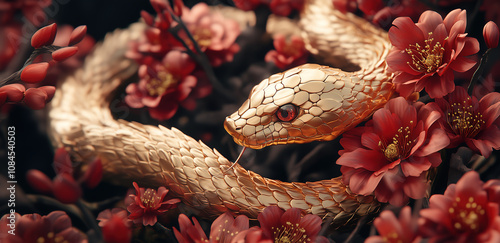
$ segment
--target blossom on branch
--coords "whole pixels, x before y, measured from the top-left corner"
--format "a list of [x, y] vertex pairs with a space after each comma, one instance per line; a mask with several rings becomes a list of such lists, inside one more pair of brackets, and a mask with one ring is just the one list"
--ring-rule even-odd
[[479, 51], [479, 43], [475, 38], [466, 37], [465, 30], [467, 20], [465, 10], [456, 9], [448, 14], [444, 20], [438, 13], [431, 11], [424, 12], [416, 25], [409, 17], [402, 17], [395, 19], [389, 31], [389, 38], [394, 47], [387, 56], [386, 60], [390, 72], [394, 72], [396, 75], [393, 81], [396, 86], [396, 90], [403, 96], [408, 97], [411, 93], [425, 89], [431, 98], [440, 98], [453, 91], [455, 88], [453, 71], [464, 72], [473, 67], [477, 62], [466, 57], [475, 54]]
[[437, 167], [441, 162], [441, 157], [439, 151], [449, 145], [449, 140], [444, 131], [438, 126], [437, 121], [440, 117], [440, 113], [431, 106], [418, 102], [413, 104], [400, 97], [390, 100], [383, 108], [376, 111], [370, 121], [363, 127], [356, 128], [345, 133], [340, 141], [344, 149], [338, 153], [342, 156], [337, 160], [337, 164], [342, 165], [341, 170], [344, 182], [353, 192], [364, 195], [375, 194], [377, 200], [399, 206], [406, 204], [409, 197], [418, 199], [424, 196], [428, 186], [426, 176], [427, 172], [430, 168]]
[[469, 96], [463, 87], [456, 87], [455, 91], [445, 97], [436, 99], [435, 102], [439, 107], [438, 111], [442, 114], [439, 123], [446, 132], [451, 141], [449, 147], [456, 147], [465, 142], [468, 147], [486, 157], [489, 157], [493, 149], [500, 149], [500, 119], [498, 119], [500, 115], [500, 94], [496, 92], [489, 93], [479, 100], [474, 96]]

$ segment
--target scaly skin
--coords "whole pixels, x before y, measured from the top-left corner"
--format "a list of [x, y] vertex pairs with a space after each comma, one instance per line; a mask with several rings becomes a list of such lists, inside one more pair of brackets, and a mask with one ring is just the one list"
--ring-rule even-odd
[[[86, 60], [84, 66], [72, 75], [66, 78], [55, 95], [50, 113], [52, 132], [56, 146], [64, 146], [74, 158], [83, 161], [90, 161], [97, 156], [101, 158], [106, 178], [116, 183], [140, 182], [141, 186], [166, 186], [187, 205], [198, 211], [200, 215], [213, 217], [227, 211], [245, 214], [254, 219], [266, 206], [277, 205], [285, 209], [296, 207], [325, 218], [331, 218], [334, 226], [342, 226], [361, 216], [376, 212], [380, 205], [372, 196], [356, 195], [343, 185], [341, 178], [305, 183], [290, 183], [265, 178], [238, 165], [231, 167], [232, 163], [216, 151], [177, 130], [114, 119], [109, 110], [112, 93], [120, 84], [137, 72], [137, 64], [124, 57], [129, 41], [138, 39], [144, 29], [143, 24], [136, 24], [123, 31], [116, 31], [105, 39]], [[249, 133], [257, 128], [241, 129], [250, 138], [239, 143], [258, 147], [270, 144], [289, 142], [305, 142], [309, 140], [301, 135], [311, 135], [315, 139], [331, 139], [363, 120], [386, 102], [392, 93], [391, 76], [385, 72], [385, 56], [390, 46], [385, 33], [352, 15], [346, 15], [319, 5], [331, 3], [326, 1], [307, 1], [301, 21], [302, 25], [319, 17], [323, 21], [335, 21], [329, 25], [342, 27], [345, 36], [337, 36], [338, 40], [311, 41], [309, 47], [321, 56], [324, 48], [331, 48], [351, 63], [362, 67], [358, 72], [347, 72], [317, 65], [305, 65], [270, 77], [255, 88], [249, 101], [238, 113], [246, 117], [244, 110], [256, 109], [253, 113], [269, 113], [271, 117], [255, 119], [273, 126], [281, 140], [264, 139], [268, 143], [261, 143], [263, 136]], [[286, 135], [282, 135], [283, 129], [277, 129], [271, 110], [286, 101], [301, 103], [301, 123], [292, 124]], [[306, 126], [307, 122], [318, 122], [317, 126], [313, 123], [300, 135], [296, 127]], [[294, 97], [276, 97], [278, 93], [290, 93], [290, 89], [297, 93]], [[275, 96], [263, 92], [266, 99], [255, 96], [268, 88]], [[356, 25], [365, 30], [360, 38], [358, 30], [349, 30]], [[314, 31], [304, 31], [305, 36], [316, 38]], [[234, 125], [227, 121], [226, 127], [235, 127], [238, 122], [233, 116]], [[255, 122], [249, 117], [243, 122], [249, 126]], [[318, 8], [321, 15], [313, 17], [311, 12]], [[300, 79], [298, 87], [285, 88]], [[302, 92], [308, 92], [307, 98], [297, 96]], [[344, 44], [354, 49], [343, 52]], [[327, 103], [320, 101], [317, 96], [327, 99]], [[317, 43], [327, 43], [326, 47]], [[321, 121], [310, 116], [318, 116]], [[319, 27], [325, 24], [316, 23]]]

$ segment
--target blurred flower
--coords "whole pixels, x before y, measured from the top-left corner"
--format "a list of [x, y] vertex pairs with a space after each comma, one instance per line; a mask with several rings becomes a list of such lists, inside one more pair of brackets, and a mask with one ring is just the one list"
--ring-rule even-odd
[[101, 228], [103, 235], [103, 237], [106, 243], [115, 243], [130, 242], [132, 237], [132, 233], [131, 229], [132, 223], [128, 218], [128, 214], [126, 210], [121, 208], [115, 208], [111, 209], [107, 209], [98, 214], [97, 220], [100, 220], [99, 225]]
[[299, 11], [302, 9], [304, 4], [304, 0], [271, 0], [269, 6], [272, 12], [277, 15], [282, 16], [286, 16], [290, 15], [293, 10], [297, 10]]
[[145, 226], [148, 225], [153, 226], [157, 221], [157, 216], [162, 213], [174, 208], [180, 203], [180, 199], [170, 199], [165, 201], [165, 197], [169, 191], [169, 190], [164, 187], [159, 187], [157, 191], [153, 189], [147, 188], [149, 189], [139, 188], [136, 182], [133, 182], [133, 185], [136, 191], [136, 195], [132, 194], [128, 196], [134, 201], [126, 208], [131, 213], [128, 218], [134, 221], [133, 222], [137, 224], [141, 223]]
[[268, 62], [273, 62], [277, 67], [281, 69], [285, 69], [300, 65], [306, 63], [308, 54], [307, 50], [305, 48], [305, 44], [301, 37], [297, 36], [292, 36], [288, 42], [284, 35], [279, 34], [274, 36], [274, 40], [273, 43], [276, 50], [271, 50], [266, 54], [265, 59]]
[[240, 215], [235, 218], [229, 213], [227, 212], [218, 217], [212, 224], [210, 232], [210, 238], [207, 237], [196, 218], [192, 217], [193, 225], [187, 216], [183, 214], [179, 215], [179, 224], [180, 230], [177, 230], [174, 226], [174, 233], [179, 243], [200, 242], [211, 242], [230, 243], [236, 235], [249, 228], [249, 221], [248, 216]]
[[444, 20], [435, 11], [427, 11], [422, 14], [417, 24], [407, 17], [401, 17], [396, 19], [389, 31], [389, 38], [394, 47], [388, 55], [386, 59], [390, 71], [397, 74], [393, 81], [396, 85], [396, 89], [401, 95], [406, 97], [416, 91], [420, 91], [425, 88], [431, 98], [438, 98], [452, 92], [455, 88], [453, 71], [464, 72], [473, 67], [476, 62], [466, 57], [479, 52], [479, 43], [475, 38], [469, 37], [464, 33], [466, 24], [466, 11], [457, 9], [448, 14]]
[[420, 211], [421, 218], [419, 222], [421, 234], [425, 237], [429, 238], [429, 242], [498, 242], [500, 238], [500, 226], [499, 205], [494, 202], [489, 202], [487, 193], [483, 188], [484, 183], [480, 180], [478, 172], [470, 171], [463, 175], [461, 179], [455, 184], [450, 184], [443, 195], [431, 195], [429, 208]]
[[93, 188], [101, 181], [102, 175], [102, 164], [99, 158], [90, 163], [82, 167], [85, 171], [83, 175], [79, 176], [75, 180], [74, 172], [71, 160], [66, 150], [62, 148], [57, 149], [54, 158], [54, 167], [56, 174], [52, 181], [41, 171], [33, 169], [27, 171], [26, 176], [28, 183], [36, 190], [42, 193], [52, 195], [60, 202], [69, 204], [74, 203], [80, 199], [82, 194], [82, 190], [81, 185], [82, 183], [86, 184], [88, 188]]
[[399, 218], [396, 218], [393, 212], [389, 210], [385, 210], [381, 212], [379, 216], [374, 221], [374, 225], [378, 231], [379, 235], [375, 236], [371, 236], [365, 240], [365, 243], [371, 243], [394, 242], [403, 243], [420, 242], [422, 238], [418, 236], [418, 230], [417, 219], [412, 217], [411, 211], [411, 207], [407, 206], [402, 208], [399, 214]]
[[243, 231], [238, 234], [233, 238], [232, 243], [271, 243], [276, 242], [271, 239], [265, 237], [263, 230], [262, 230], [259, 226], [255, 226]]
[[235, 0], [233, 1], [236, 7], [245, 11], [253, 10], [257, 8], [258, 5], [264, 4], [264, 1], [260, 0]]
[[495, 202], [499, 204], [500, 206], [500, 180], [496, 179], [493, 179], [486, 182], [483, 187], [486, 191], [488, 195], [488, 200], [491, 202]]
[[465, 142], [468, 147], [488, 158], [493, 149], [500, 149], [500, 131], [499, 127], [500, 105], [500, 94], [496, 92], [489, 93], [482, 98], [479, 102], [475, 96], [470, 97], [463, 87], [456, 87], [455, 91], [445, 97], [436, 99], [435, 102], [439, 107], [438, 111], [442, 114], [439, 123], [446, 132], [451, 141], [448, 147], [456, 147]]
[[332, 5], [333, 3], [334, 8], [344, 13], [348, 12], [352, 12], [356, 11], [357, 7], [357, 0], [332, 0]]
[[483, 31], [483, 36], [485, 41], [488, 48], [495, 48], [498, 46], [499, 38], [499, 31], [498, 26], [492, 21], [490, 21], [484, 26]]
[[437, 167], [441, 162], [441, 157], [439, 151], [449, 145], [449, 140], [444, 131], [436, 123], [441, 114], [431, 106], [419, 102], [412, 104], [400, 96], [389, 101], [384, 108], [377, 110], [370, 121], [363, 127], [356, 128], [345, 133], [340, 141], [345, 150], [338, 152], [342, 156], [337, 160], [337, 164], [342, 165], [341, 170], [344, 182], [355, 193], [366, 195], [375, 193], [377, 200], [399, 206], [403, 205], [408, 201], [408, 197], [418, 199], [424, 197], [427, 187], [426, 172], [432, 167]]
[[35, 26], [39, 26], [46, 21], [47, 21], [47, 17], [43, 9], [47, 7], [52, 4], [52, 0], [20, 0], [12, 1], [6, 0], [8, 1], [0, 1], [0, 24], [11, 20], [11, 18], [15, 15], [17, 11], [22, 11], [23, 16]]
[[[85, 235], [80, 231], [72, 226], [71, 220], [65, 212], [61, 211], [54, 211], [44, 217], [38, 214], [26, 214], [22, 216], [18, 214], [11, 214], [4, 215], [0, 221], [0, 241], [3, 242], [23, 242], [27, 243], [42, 242], [60, 242], [83, 243], [88, 242]], [[7, 233], [7, 230], [15, 229], [14, 234]], [[13, 222], [9, 217], [15, 216], [15, 220]], [[15, 224], [14, 228], [7, 225], [13, 223]]]
[[17, 23], [13, 22], [5, 25], [0, 24], [0, 46], [3, 48], [0, 48], [0, 71], [4, 69], [8, 65], [19, 49], [21, 37], [22, 37], [21, 31], [22, 25]]
[[275, 242], [329, 242], [326, 238], [318, 235], [321, 229], [322, 220], [319, 216], [311, 214], [302, 215], [302, 210], [297, 208], [291, 208], [285, 211], [277, 206], [267, 206], [257, 217], [264, 235], [267, 239], [271, 239]]

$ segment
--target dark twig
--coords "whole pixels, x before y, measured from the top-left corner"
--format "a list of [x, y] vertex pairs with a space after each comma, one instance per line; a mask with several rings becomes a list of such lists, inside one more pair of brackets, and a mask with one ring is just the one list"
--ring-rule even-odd
[[162, 225], [161, 223], [157, 222], [156, 222], [153, 227], [158, 232], [162, 233], [168, 237], [170, 239], [175, 239], [174, 236], [174, 235], [171, 230]]
[[467, 90], [469, 95], [472, 95], [473, 89], [479, 78], [482, 74], [486, 65], [488, 58], [489, 55], [491, 51], [491, 49], [487, 49], [487, 50], [483, 55], [481, 59], [478, 67], [474, 73]]
[[76, 203], [76, 205], [80, 210], [82, 213], [83, 218], [88, 227], [94, 230], [96, 237], [101, 240], [99, 241], [101, 242], [103, 238], [102, 233], [99, 226], [98, 225], [94, 215], [93, 215], [81, 199], [79, 199]]
[[225, 88], [218, 80], [216, 76], [208, 58], [202, 50], [180, 17], [176, 16], [174, 13], [170, 13], [172, 17], [186, 33], [187, 36], [192, 43], [197, 53], [194, 53], [184, 40], [177, 34], [178, 28], [170, 29], [170, 33], [178, 40], [181, 42], [186, 49], [187, 53], [199, 64], [205, 72], [208, 78], [212, 84], [215, 90], [223, 95], [227, 99], [233, 101], [235, 100], [234, 94]]

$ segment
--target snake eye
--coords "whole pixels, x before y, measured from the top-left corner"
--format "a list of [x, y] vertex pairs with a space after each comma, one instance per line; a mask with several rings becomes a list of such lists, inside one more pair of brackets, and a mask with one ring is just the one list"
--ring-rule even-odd
[[276, 113], [277, 117], [280, 121], [286, 122], [291, 121], [296, 118], [298, 114], [298, 110], [296, 106], [292, 104], [287, 104], [278, 108], [278, 109]]

